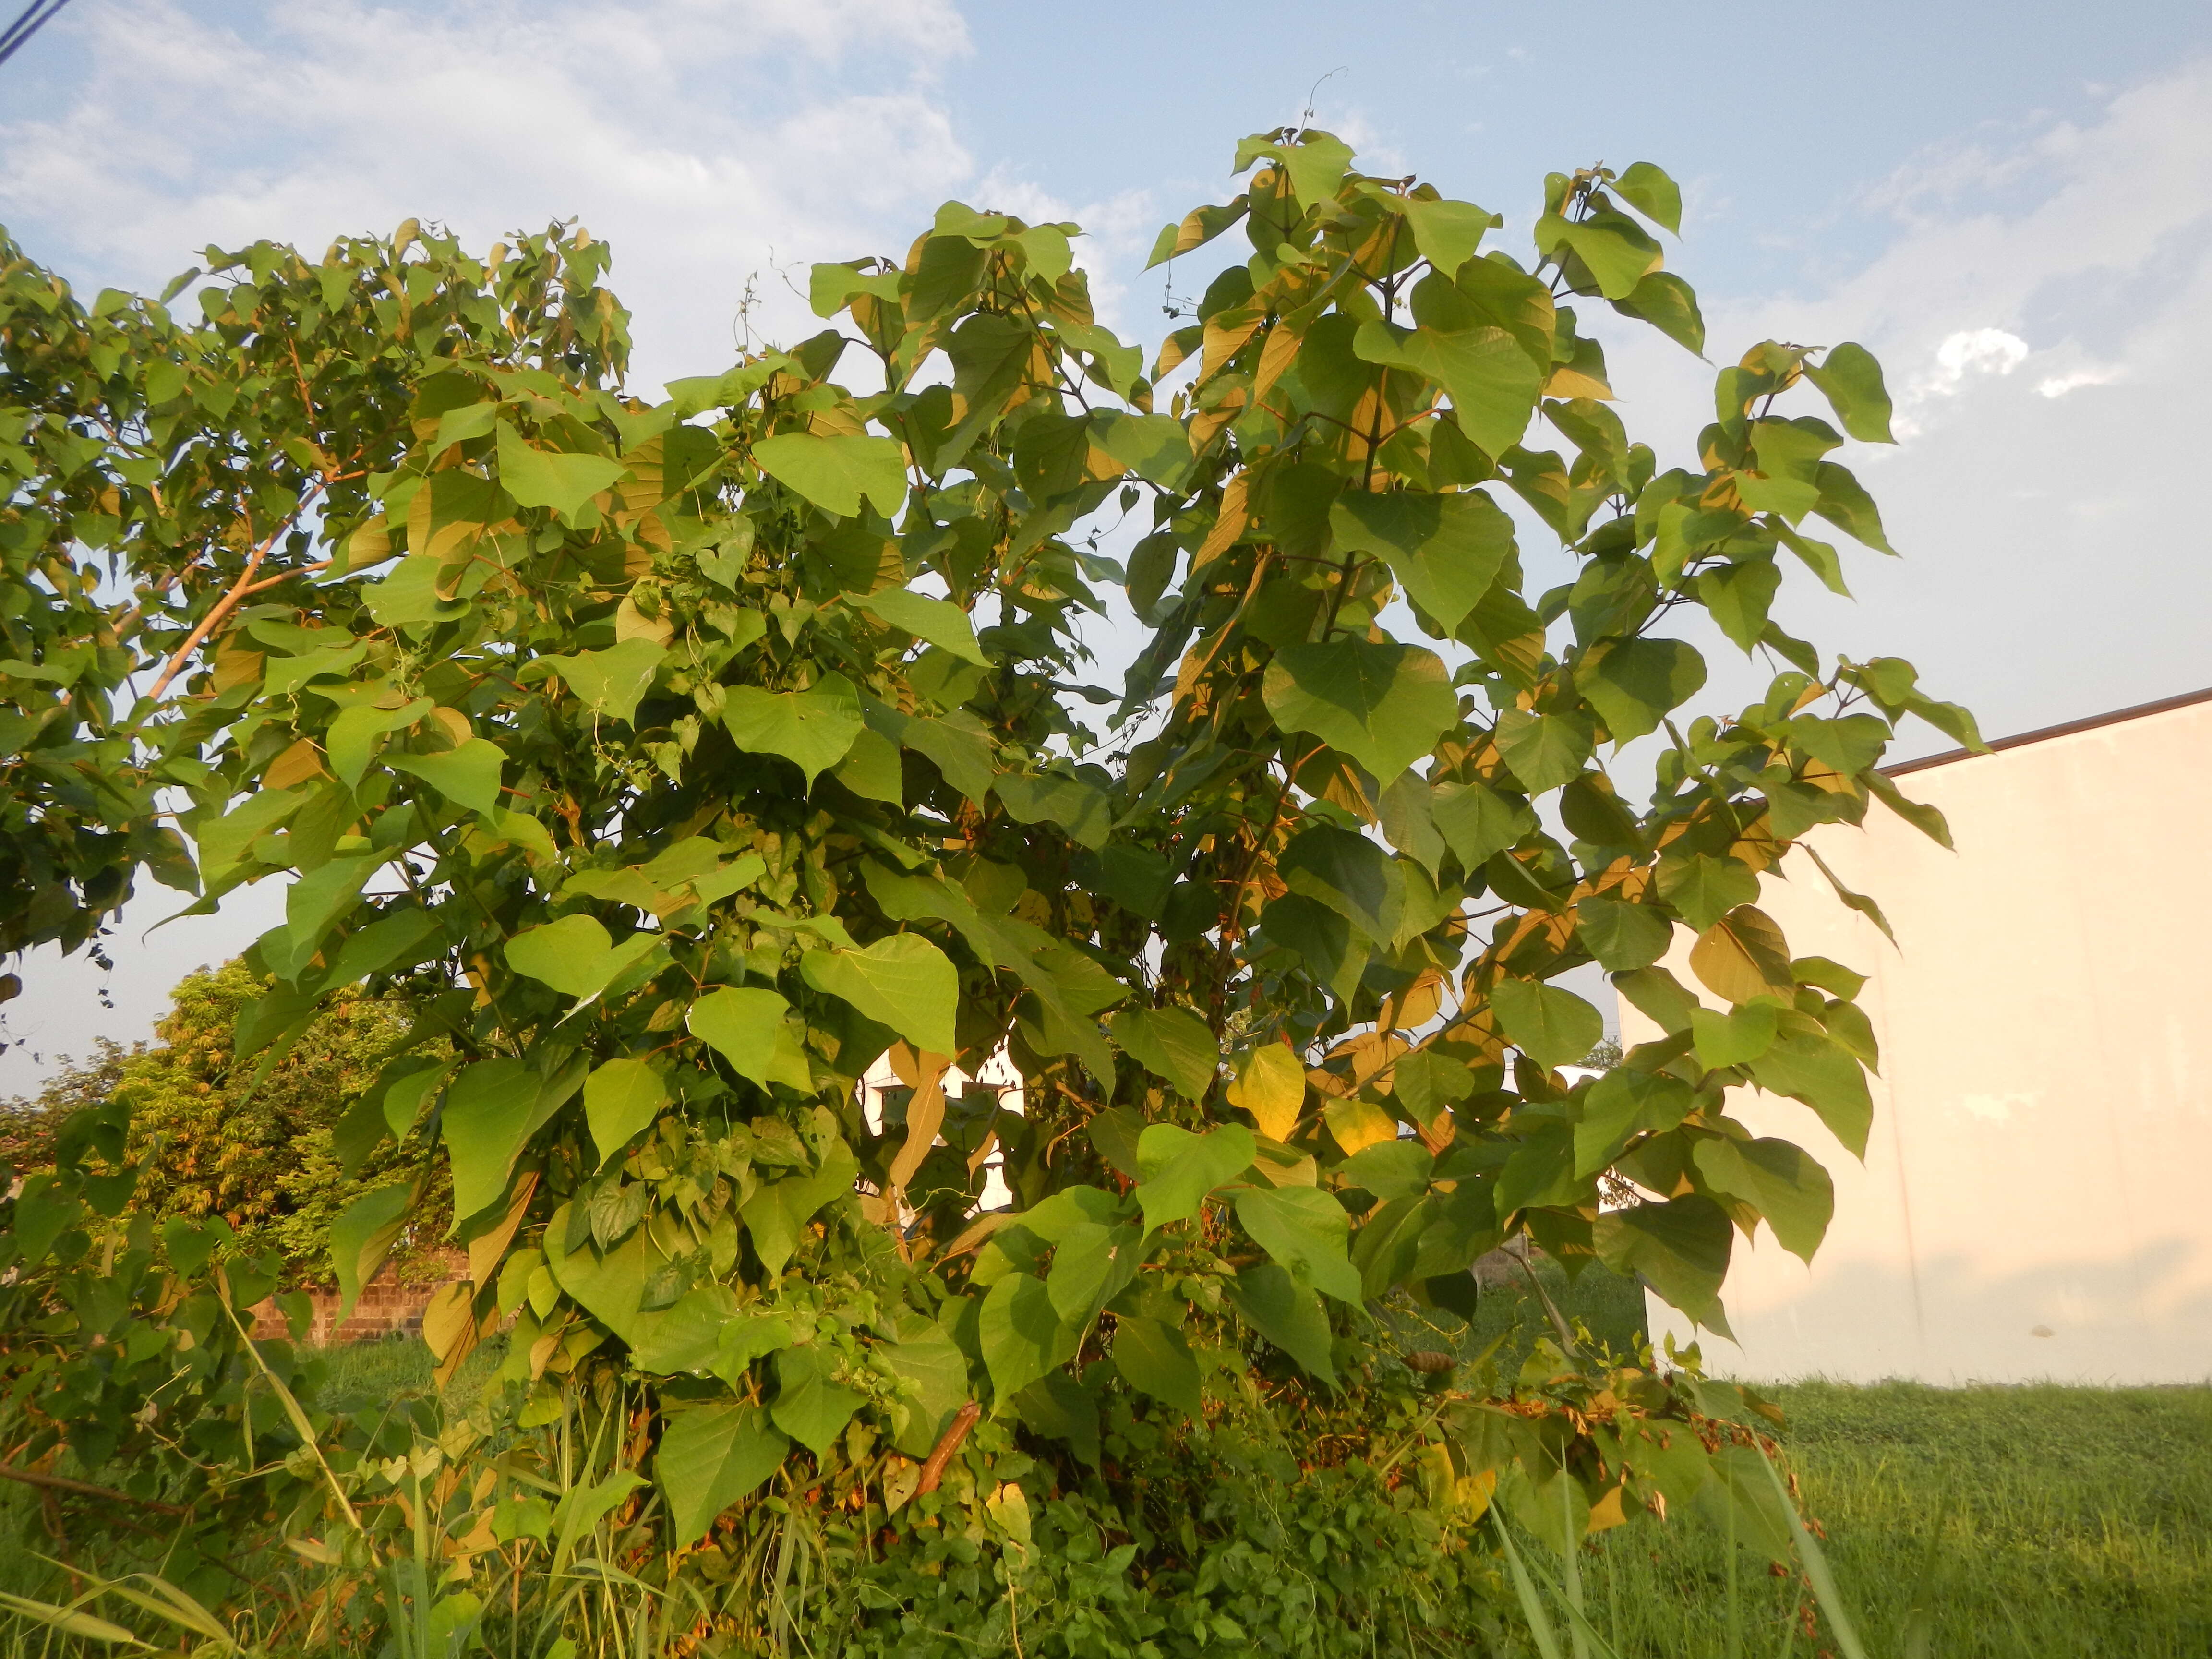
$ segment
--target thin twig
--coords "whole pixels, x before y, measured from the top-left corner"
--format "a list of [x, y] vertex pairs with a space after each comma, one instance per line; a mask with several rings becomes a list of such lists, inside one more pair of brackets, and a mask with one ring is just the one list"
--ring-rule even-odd
[[137, 1498], [116, 1489], [0, 1463], [0, 1477], [47, 1490], [132, 1504], [149, 1510], [180, 1516], [190, 1514], [188, 1509], [159, 1501]]
[[150, 699], [158, 700], [191, 655], [244, 597], [253, 590], [252, 579], [266, 556], [294, 525], [322, 486], [319, 479], [314, 489], [249, 556], [238, 581], [167, 661], [149, 694]]

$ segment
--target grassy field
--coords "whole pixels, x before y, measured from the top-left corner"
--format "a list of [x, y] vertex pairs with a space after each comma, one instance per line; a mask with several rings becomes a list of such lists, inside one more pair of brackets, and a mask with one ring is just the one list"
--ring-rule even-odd
[[[1765, 1389], [1788, 1413], [1783, 1442], [1870, 1659], [2197, 1659], [2212, 1655], [2212, 1388], [2099, 1389], [2039, 1386], [1940, 1389], [1904, 1382], [1859, 1387], [1810, 1382]], [[1596, 1540], [1583, 1568], [1596, 1626], [1625, 1659], [1753, 1659], [1839, 1651], [1828, 1628], [1805, 1638], [1798, 1580], [1772, 1576], [1765, 1559], [1738, 1551], [1731, 1621], [1729, 1549], [1717, 1532], [1693, 1519], [1678, 1519], [1663, 1531], [1633, 1526]], [[1572, 1285], [1548, 1261], [1540, 1273], [1561, 1310], [1618, 1350], [1643, 1333], [1641, 1291], [1601, 1270]], [[1502, 1364], [1516, 1364], [1547, 1324], [1533, 1297], [1491, 1294], [1474, 1320], [1477, 1345], [1503, 1333]]]
[[[1783, 1440], [1869, 1659], [2198, 1659], [2212, 1654], [2212, 1389], [2091, 1389], [2045, 1386], [1942, 1389], [1901, 1382], [1861, 1388], [1807, 1382], [1771, 1389], [1790, 1419]], [[1643, 1523], [1606, 1534], [1590, 1545], [1582, 1566], [1594, 1623], [1624, 1659], [1807, 1659], [1844, 1652], [1826, 1625], [1805, 1633], [1802, 1586], [1745, 1549], [1731, 1570], [1725, 1540], [1701, 1521], [1679, 1516], [1662, 1530]], [[335, 1390], [364, 1402], [428, 1382], [428, 1356], [417, 1340], [363, 1344], [332, 1353]], [[1563, 1311], [1618, 1348], [1641, 1331], [1641, 1293], [1612, 1275], [1589, 1273], [1572, 1287], [1547, 1263], [1541, 1273]], [[1474, 1323], [1477, 1345], [1503, 1334], [1500, 1360], [1514, 1366], [1547, 1324], [1533, 1298], [1500, 1291], [1487, 1296]], [[17, 1534], [23, 1519], [18, 1491], [0, 1492], [0, 1528]]]

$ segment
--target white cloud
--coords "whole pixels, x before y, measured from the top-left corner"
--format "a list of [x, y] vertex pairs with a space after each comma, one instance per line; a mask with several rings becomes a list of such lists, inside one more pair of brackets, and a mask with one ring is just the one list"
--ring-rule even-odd
[[2110, 385], [2124, 377], [2124, 369], [2116, 366], [2098, 366], [2081, 368], [2063, 374], [2051, 376], [2039, 380], [2036, 386], [2037, 393], [2046, 398], [2057, 398], [2084, 387]]
[[[268, 7], [239, 29], [216, 25], [172, 0], [111, 0], [69, 16], [89, 38], [93, 72], [58, 113], [0, 124], [0, 211], [32, 251], [85, 281], [151, 284], [191, 261], [198, 248], [270, 236], [316, 249], [336, 233], [387, 230], [409, 216], [441, 222], [474, 242], [573, 215], [617, 248], [613, 283], [635, 312], [641, 379], [708, 370], [725, 359], [745, 276], [769, 264], [896, 249], [972, 168], [932, 77], [968, 41], [951, 0], [634, 0], [627, 5], [498, 3], [414, 9], [346, 0], [308, 8]], [[817, 327], [782, 283], [762, 283], [771, 330]]]

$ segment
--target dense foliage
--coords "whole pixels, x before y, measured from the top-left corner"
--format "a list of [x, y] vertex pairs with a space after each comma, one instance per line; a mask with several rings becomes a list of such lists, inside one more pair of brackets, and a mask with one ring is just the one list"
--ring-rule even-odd
[[[416, 1012], [337, 1133], [349, 1167], [391, 1139], [435, 1146], [471, 1269], [425, 1326], [447, 1377], [504, 1323], [504, 1351], [465, 1423], [317, 1409], [313, 1360], [244, 1342], [233, 1316], [276, 1271], [228, 1230], [137, 1208], [119, 1103], [80, 1120], [11, 1206], [12, 1446], [178, 1509], [206, 1559], [272, 1533], [332, 1577], [297, 1602], [323, 1632], [395, 1620], [405, 1652], [499, 1619], [494, 1583], [562, 1583], [595, 1528], [630, 1527], [593, 1569], [650, 1584], [682, 1641], [774, 1644], [802, 1529], [864, 1596], [881, 1539], [901, 1606], [925, 1571], [969, 1626], [1035, 1560], [1111, 1602], [1113, 1641], [1278, 1646], [1234, 1592], [1287, 1569], [1237, 1553], [1263, 1487], [1298, 1516], [1375, 1516], [1380, 1529], [1309, 1556], [1421, 1553], [1423, 1597], [1497, 1582], [1467, 1525], [1498, 1491], [1558, 1542], [1674, 1502], [1743, 1504], [1756, 1402], [1569, 1340], [1516, 1380], [1455, 1363], [1474, 1258], [1512, 1236], [1637, 1274], [1708, 1327], [1738, 1231], [1811, 1254], [1832, 1202], [1819, 1164], [1726, 1115], [1743, 1084], [1800, 1098], [1854, 1152], [1865, 1144], [1875, 1045], [1847, 967], [1791, 951], [1756, 903], [1761, 879], [1812, 825], [1858, 819], [1877, 797], [1941, 833], [1875, 769], [1907, 713], [1973, 736], [1899, 660], [1829, 661], [1769, 620], [1785, 556], [1840, 588], [1843, 559], [1810, 519], [1883, 549], [1875, 507], [1833, 452], [1887, 434], [1888, 398], [1866, 351], [1762, 343], [1723, 370], [1691, 464], [1668, 466], [1614, 411], [1599, 325], [1623, 319], [1703, 349], [1695, 298], [1660, 257], [1680, 203], [1655, 167], [1552, 175], [1528, 261], [1480, 246], [1498, 220], [1414, 181], [1366, 176], [1328, 134], [1282, 131], [1240, 146], [1245, 192], [1164, 231], [1159, 260], [1247, 236], [1152, 365], [1097, 324], [1066, 227], [947, 205], [905, 255], [813, 269], [819, 335], [642, 400], [623, 386], [626, 327], [587, 235], [548, 233], [477, 258], [439, 235], [210, 254], [197, 321], [116, 292], [86, 306], [10, 247], [0, 289], [4, 386], [3, 945], [83, 941], [140, 866], [203, 897], [288, 871], [287, 918], [247, 957], [271, 988], [240, 1011], [230, 1064], [269, 1066], [348, 986]], [[366, 1193], [330, 1229], [336, 1274], [350, 1291], [434, 1200], [419, 1170]], [[1668, 1035], [1571, 1085], [1602, 1023], [1558, 977], [1593, 961]], [[1693, 619], [1780, 672], [1733, 718], [1676, 714], [1705, 682]], [[1393, 1651], [1479, 1644], [1476, 1623], [1378, 1612], [1376, 1586], [1322, 1575]], [[1086, 683], [1102, 584], [1120, 584], [1147, 638], [1119, 692]], [[1571, 552], [1572, 580], [1533, 592], [1518, 544], [1540, 528]], [[1607, 759], [1639, 741], [1655, 754], [1650, 804], [1624, 797]], [[1018, 1096], [971, 1080], [1003, 1055]], [[994, 1170], [1012, 1206], [976, 1213]], [[1097, 550], [1133, 519], [1126, 564]]]

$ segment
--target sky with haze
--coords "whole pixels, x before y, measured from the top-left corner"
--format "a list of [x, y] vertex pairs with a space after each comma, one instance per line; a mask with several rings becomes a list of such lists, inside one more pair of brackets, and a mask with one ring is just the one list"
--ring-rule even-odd
[[[331, 236], [437, 220], [473, 243], [573, 216], [616, 247], [610, 282], [635, 312], [639, 390], [732, 362], [749, 282], [752, 337], [791, 340], [821, 327], [799, 299], [810, 261], [902, 252], [941, 200], [1079, 223], [1103, 322], [1150, 346], [1166, 331], [1162, 272], [1141, 270], [1161, 224], [1235, 192], [1227, 166], [1240, 136], [1310, 117], [1356, 146], [1365, 171], [1419, 175], [1508, 216], [1495, 244], [1522, 256], [1545, 171], [1650, 159], [1683, 183], [1684, 232], [1667, 258], [1700, 293], [1711, 365], [1658, 339], [1608, 345], [1622, 416], [1674, 463], [1709, 416], [1711, 369], [1759, 339], [1863, 342], [1882, 360], [1898, 405], [1900, 445], [1846, 456], [1879, 499], [1899, 560], [1847, 552], [1854, 600], [1802, 593], [1776, 618], [1831, 650], [1912, 659], [1931, 691], [1969, 704], [1995, 736], [2212, 686], [2212, 534], [2183, 511], [2212, 437], [2212, 8], [2176, 0], [2100, 4], [1885, 0], [1752, 8], [1335, 3], [1063, 5], [978, 0], [663, 0], [292, 5], [193, 0], [78, 0], [0, 71], [0, 224], [81, 288], [158, 288], [209, 245], [290, 240], [316, 256]], [[233, 953], [282, 915], [269, 882], [221, 915], [145, 931], [184, 901], [149, 887], [112, 939], [115, 973], [35, 956], [0, 1033], [0, 1097], [34, 1086], [61, 1054], [146, 1036], [182, 971]], [[1705, 708], [1742, 702], [1765, 674], [1723, 666], [1718, 641]], [[1185, 262], [1173, 289], [1199, 293], [1209, 271]], [[1922, 727], [1901, 754], [1951, 746]]]

